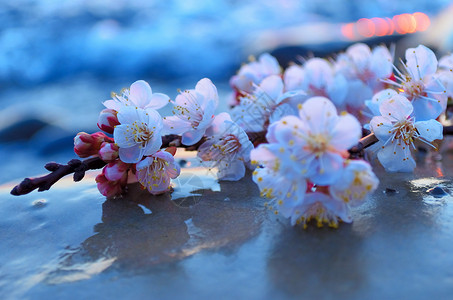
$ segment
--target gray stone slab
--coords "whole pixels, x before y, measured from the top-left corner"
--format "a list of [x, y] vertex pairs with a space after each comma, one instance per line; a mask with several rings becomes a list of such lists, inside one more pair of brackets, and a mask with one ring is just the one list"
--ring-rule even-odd
[[0, 185], [0, 299], [45, 299], [49, 298], [84, 299], [92, 297], [98, 299], [139, 298], [162, 299], [301, 299], [314, 297], [324, 299], [451, 299], [453, 295], [453, 184], [452, 155], [445, 155], [442, 162], [421, 162], [413, 174], [387, 174], [377, 167], [376, 171], [381, 181], [378, 189], [365, 205], [355, 210], [353, 224], [341, 224], [339, 229], [308, 227], [307, 231], [299, 227], [291, 227], [288, 221], [265, 209], [257, 188], [248, 176], [239, 182], [216, 182], [212, 174], [189, 157], [173, 193], [162, 196], [152, 196], [132, 184], [126, 197], [108, 201], [97, 192], [94, 181], [95, 171], [80, 183], [73, 183], [70, 178], [64, 179], [47, 192], [15, 197], [8, 194], [15, 183]]

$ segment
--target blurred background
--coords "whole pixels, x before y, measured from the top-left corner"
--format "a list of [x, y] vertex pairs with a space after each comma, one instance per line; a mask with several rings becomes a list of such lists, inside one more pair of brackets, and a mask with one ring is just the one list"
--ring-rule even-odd
[[146, 1], [140, 0], [9, 0], [2, 0], [0, 6], [0, 154], [3, 159], [1, 164], [0, 183], [40, 174], [45, 171], [42, 167], [45, 162], [52, 160], [64, 163], [75, 156], [72, 149], [74, 135], [80, 131], [93, 132], [98, 131], [96, 124], [99, 112], [103, 109], [102, 102], [110, 98], [110, 91], [118, 92], [138, 79], [148, 80], [154, 92], [164, 92], [174, 99], [178, 89], [192, 88], [199, 79], [209, 76], [218, 87], [225, 104], [220, 109], [226, 109], [227, 96], [230, 92], [228, 80], [249, 56], [269, 52], [277, 57], [283, 66], [301, 57], [328, 56], [344, 49], [355, 42], [364, 42], [371, 45], [383, 44], [396, 44], [396, 58], [401, 57], [407, 47], [423, 43], [441, 55], [453, 50], [453, 1], [442, 0], [414, 1], [379, 0], [375, 1], [347, 0], [262, 0], [258, 1], [216, 0], [209, 1], [189, 0]]

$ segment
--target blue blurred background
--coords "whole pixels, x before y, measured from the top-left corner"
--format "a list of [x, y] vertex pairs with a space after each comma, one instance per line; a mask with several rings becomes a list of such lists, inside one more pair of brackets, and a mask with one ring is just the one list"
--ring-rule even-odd
[[[174, 99], [177, 89], [192, 88], [199, 79], [209, 76], [218, 87], [221, 96], [227, 101], [229, 79], [250, 54], [257, 55], [265, 51], [273, 53], [284, 65], [289, 61], [312, 55], [325, 56], [345, 48], [353, 42], [364, 41], [372, 45], [382, 43], [396, 43], [398, 50], [424, 42], [442, 54], [452, 50], [453, 41], [450, 0], [410, 1], [381, 0], [377, 1], [343, 0], [312, 1], [308, 0], [263, 0], [259, 1], [215, 0], [209, 1], [187, 0], [149, 1], [137, 0], [73, 0], [69, 1], [39, 0], [0, 1], [0, 154], [3, 159], [0, 175], [0, 183], [38, 174], [44, 171], [41, 165], [50, 160], [65, 162], [76, 155], [72, 152], [72, 138], [79, 131], [95, 132], [98, 113], [103, 108], [102, 101], [107, 100], [111, 91], [119, 91], [138, 79], [148, 80], [155, 92], [164, 92]], [[420, 11], [429, 18], [426, 28], [415, 33], [396, 30], [379, 32], [378, 27], [368, 28], [367, 23], [381, 19], [398, 21], [396, 15], [413, 14]]]

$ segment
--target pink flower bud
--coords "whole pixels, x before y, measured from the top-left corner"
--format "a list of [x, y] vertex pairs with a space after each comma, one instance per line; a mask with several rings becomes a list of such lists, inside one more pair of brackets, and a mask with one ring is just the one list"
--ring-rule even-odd
[[110, 181], [103, 175], [105, 174], [99, 174], [96, 178], [97, 185], [98, 189], [103, 196], [110, 197], [122, 194], [123, 189], [123, 186], [119, 183], [118, 182]]
[[74, 139], [74, 150], [77, 155], [82, 158], [88, 157], [97, 154], [100, 149], [101, 145], [104, 141], [109, 141], [113, 139], [107, 137], [104, 133], [100, 132], [89, 134], [84, 132], [80, 132]]
[[109, 197], [121, 194], [128, 181], [128, 175], [129, 165], [119, 160], [116, 160], [111, 162], [103, 168], [103, 172], [96, 177], [97, 186], [102, 195]]
[[116, 111], [112, 109], [106, 109], [102, 110], [99, 116], [98, 122], [97, 124], [100, 129], [108, 133], [113, 134], [115, 126], [120, 124], [117, 118], [117, 111]]
[[119, 148], [116, 144], [107, 142], [103, 142], [101, 145], [101, 147], [98, 154], [103, 161], [108, 162], [114, 161], [114, 160], [118, 158], [118, 152]]
[[129, 168], [129, 164], [127, 164], [119, 160], [115, 160], [106, 165], [103, 170], [103, 173], [106, 178], [111, 181], [119, 181], [123, 183], [127, 182], [127, 175]]

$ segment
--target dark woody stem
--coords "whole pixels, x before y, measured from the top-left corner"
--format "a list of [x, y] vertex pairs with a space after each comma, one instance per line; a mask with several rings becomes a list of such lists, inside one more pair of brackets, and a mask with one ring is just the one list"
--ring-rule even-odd
[[87, 170], [98, 169], [106, 165], [107, 164], [98, 157], [92, 157], [82, 161], [78, 159], [73, 159], [68, 162], [68, 164], [64, 165], [53, 162], [47, 163], [45, 167], [50, 173], [44, 176], [35, 178], [26, 178], [19, 184], [12, 189], [11, 194], [17, 196], [27, 194], [36, 189], [41, 192], [50, 189], [51, 186], [64, 176], [74, 173], [73, 178], [76, 182], [82, 180]]

